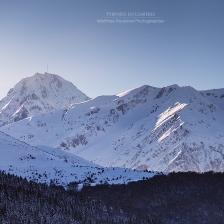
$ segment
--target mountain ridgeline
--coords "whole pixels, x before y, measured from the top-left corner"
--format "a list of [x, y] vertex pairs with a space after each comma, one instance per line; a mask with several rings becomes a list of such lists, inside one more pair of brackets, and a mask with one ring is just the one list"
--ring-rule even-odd
[[[68, 91], [68, 87], [58, 84], [58, 81], [45, 82], [56, 75], [46, 74], [42, 75], [36, 74], [31, 78], [33, 86], [39, 85], [37, 80], [44, 76], [43, 85], [48, 89], [52, 88], [52, 96], [44, 98], [42, 92], [35, 92], [35, 87], [31, 92], [41, 99], [41, 105], [54, 105], [50, 110], [47, 106], [40, 110], [35, 110], [35, 116], [31, 116], [29, 104], [32, 108], [33, 103], [39, 101], [29, 99], [25, 102], [16, 104], [16, 96], [28, 89], [30, 85], [26, 84], [24, 89], [21, 81], [1, 102], [1, 115], [2, 124], [1, 131], [33, 146], [42, 145], [60, 149], [81, 157], [102, 166], [128, 168], [140, 170], [168, 171], [185, 171], [205, 172], [211, 170], [223, 173], [224, 167], [224, 89], [199, 91], [189, 86], [182, 87], [174, 85], [161, 88], [157, 88], [146, 85], [113, 96], [100, 96], [90, 100], [85, 94], [77, 93], [82, 98], [77, 98], [74, 92]], [[22, 105], [30, 112], [25, 116], [19, 116]], [[86, 102], [72, 102], [71, 98]], [[11, 108], [16, 112], [10, 114]]]

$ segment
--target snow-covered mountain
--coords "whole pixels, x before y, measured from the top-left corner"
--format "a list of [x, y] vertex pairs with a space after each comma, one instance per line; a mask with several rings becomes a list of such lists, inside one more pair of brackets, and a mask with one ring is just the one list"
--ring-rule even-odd
[[4, 170], [5, 172], [17, 175], [34, 181], [49, 184], [52, 180], [55, 184], [59, 184], [65, 186], [70, 182], [91, 183], [104, 183], [105, 181], [109, 183], [126, 183], [132, 180], [139, 180], [145, 178], [149, 178], [155, 175], [157, 173], [151, 173], [119, 168], [106, 168], [87, 161], [79, 157], [63, 151], [59, 149], [55, 149], [44, 146], [33, 147], [10, 136], [0, 131], [0, 170]]
[[32, 145], [44, 145], [59, 148], [70, 152], [98, 164], [105, 166], [113, 166], [124, 167], [143, 170], [145, 169], [163, 171], [191, 171], [202, 172], [210, 170], [219, 171], [224, 171], [224, 96], [224, 89], [203, 91], [200, 92], [189, 86], [181, 87], [177, 85], [174, 85], [162, 88], [157, 88], [149, 86], [142, 86], [114, 96], [101, 96], [83, 103], [74, 104], [60, 110], [54, 112], [41, 115], [37, 115], [9, 125], [0, 128], [4, 132]]
[[16, 84], [14, 88], [10, 89], [6, 97], [0, 101], [0, 126], [15, 122], [34, 115], [49, 112], [60, 109], [65, 106], [75, 103], [85, 101], [91, 99], [75, 87], [72, 83], [65, 80], [57, 75], [47, 73], [43, 74], [37, 73], [35, 75], [23, 79], [18, 83]]

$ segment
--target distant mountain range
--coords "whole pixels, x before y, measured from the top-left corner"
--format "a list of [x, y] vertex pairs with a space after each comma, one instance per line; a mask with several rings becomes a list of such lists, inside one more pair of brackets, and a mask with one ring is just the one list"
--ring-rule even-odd
[[[37, 74], [30, 78], [33, 91], [28, 91], [30, 85], [25, 81], [21, 81], [1, 102], [1, 111], [0, 115], [2, 124], [1, 131], [33, 146], [43, 145], [64, 150], [100, 165], [108, 167], [112, 166], [142, 170], [168, 171], [190, 171], [203, 172], [211, 170], [216, 171], [224, 171], [224, 89], [202, 91], [198, 91], [189, 86], [182, 87], [174, 85], [161, 88], [157, 88], [146, 85], [113, 96], [101, 96], [91, 99], [79, 91], [69, 82], [63, 81], [63, 86], [52, 80], [64, 80], [57, 76], [49, 74]], [[26, 116], [20, 116], [23, 104], [28, 112]], [[51, 93], [47, 93], [47, 97], [43, 97], [43, 89], [51, 89]], [[31, 106], [41, 106], [40, 110], [31, 110]], [[25, 88], [28, 92], [24, 95], [24, 87], [23, 82], [27, 84]], [[40, 77], [44, 77], [40, 87]], [[10, 107], [11, 101], [16, 106]], [[71, 84], [73, 91], [68, 88]], [[22, 102], [24, 97], [28, 100]], [[33, 93], [36, 97], [32, 98]]]

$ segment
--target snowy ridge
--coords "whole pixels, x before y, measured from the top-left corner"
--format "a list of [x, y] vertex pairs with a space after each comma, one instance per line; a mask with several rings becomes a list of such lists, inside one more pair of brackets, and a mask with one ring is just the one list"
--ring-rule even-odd
[[56, 184], [65, 186], [71, 182], [84, 183], [105, 183], [105, 182], [117, 184], [118, 183], [126, 183], [135, 180], [139, 180], [143, 178], [149, 178], [155, 175], [157, 173], [151, 173], [129, 170], [130, 169], [114, 168], [106, 168], [95, 164], [85, 160], [84, 159], [61, 150], [43, 146], [34, 147], [29, 145], [1, 132], [0, 133], [0, 150], [1, 154], [0, 161], [0, 169], [13, 174], [27, 178], [28, 180], [32, 180], [38, 182], [50, 184], [50, 180]]
[[73, 103], [85, 101], [91, 99], [75, 87], [72, 83], [65, 80], [59, 76], [52, 74], [47, 73], [43, 74], [37, 73], [33, 76], [22, 79], [19, 83], [17, 83], [13, 89], [10, 89], [6, 97], [0, 101], [0, 126], [2, 126], [14, 122], [16, 122], [25, 118], [38, 114], [42, 114], [47, 112], [51, 112]]
[[201, 92], [203, 96], [207, 97], [209, 100], [218, 105], [223, 109], [224, 109], [224, 104], [223, 102], [224, 100], [222, 100], [220, 99], [224, 99], [224, 90], [223, 88], [221, 89], [214, 89], [210, 90], [200, 91]]
[[4, 132], [32, 145], [45, 145], [64, 150], [103, 166], [112, 166], [129, 168], [141, 170], [170, 171], [189, 171], [204, 172], [209, 170], [220, 171], [224, 171], [224, 162], [223, 158], [224, 146], [224, 96], [224, 89], [214, 91], [220, 94], [216, 97], [209, 97], [207, 93], [211, 92], [212, 90], [200, 92], [189, 86], [181, 87], [177, 85], [168, 86], [163, 88], [157, 88], [145, 85], [113, 96], [101, 96], [86, 102], [73, 104], [63, 109], [42, 115], [37, 115], [9, 125], [0, 128]]

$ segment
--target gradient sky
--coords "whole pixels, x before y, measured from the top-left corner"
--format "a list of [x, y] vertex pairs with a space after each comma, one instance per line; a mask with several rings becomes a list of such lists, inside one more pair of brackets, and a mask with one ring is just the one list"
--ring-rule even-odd
[[[37, 72], [45, 73], [48, 65], [50, 73], [57, 74], [70, 81], [90, 97], [115, 94], [145, 84], [158, 87], [174, 84], [183, 85], [189, 85], [199, 90], [218, 88], [224, 88], [224, 0], [218, 0], [98, 0], [0, 0], [0, 98], [4, 97], [13, 86], [24, 77], [31, 76]], [[96, 20], [106, 16], [107, 12], [155, 12], [156, 16], [165, 21], [163, 24], [99, 24]]]

